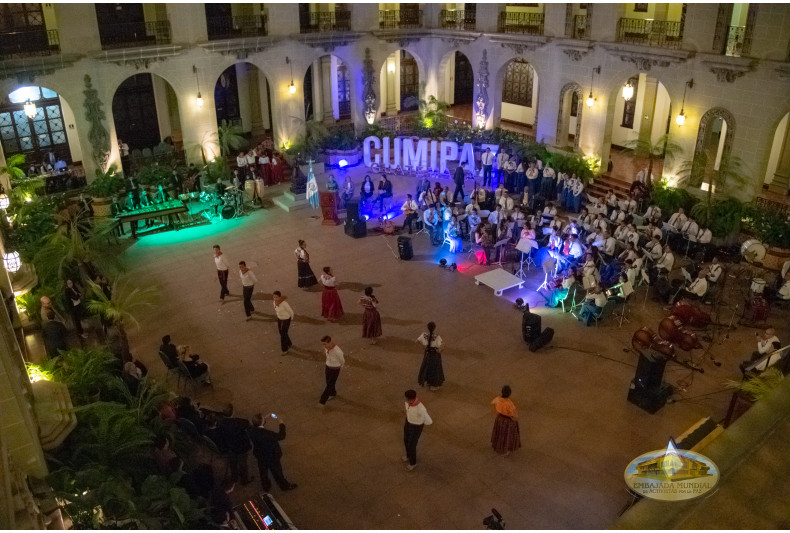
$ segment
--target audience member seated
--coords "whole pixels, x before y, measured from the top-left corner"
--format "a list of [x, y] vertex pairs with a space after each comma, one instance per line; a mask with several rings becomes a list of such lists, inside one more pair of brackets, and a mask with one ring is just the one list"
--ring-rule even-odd
[[343, 186], [343, 191], [341, 195], [342, 201], [344, 206], [352, 199], [354, 194], [353, 185], [349, 177], [347, 175]]
[[133, 394], [136, 393], [137, 387], [142, 380], [147, 376], [148, 372], [147, 367], [141, 362], [133, 358], [131, 354], [127, 354], [124, 358], [123, 373], [123, 380], [130, 386], [130, 390]]
[[378, 195], [373, 203], [374, 205], [378, 204], [379, 211], [384, 211], [384, 199], [392, 198], [393, 194], [392, 188], [392, 184], [387, 178], [386, 174], [382, 174], [382, 177], [377, 187]]
[[[180, 361], [184, 364], [192, 378], [197, 378], [205, 376], [204, 384], [209, 385], [211, 384], [209, 372], [209, 366], [205, 363], [199, 360], [199, 355], [195, 354], [188, 354], [189, 348], [188, 346], [181, 346], [177, 347], [172, 343], [170, 335], [165, 335], [162, 339], [162, 344], [159, 349], [166, 357], [168, 369], [173, 369], [178, 367]], [[190, 359], [186, 359], [187, 354]]]

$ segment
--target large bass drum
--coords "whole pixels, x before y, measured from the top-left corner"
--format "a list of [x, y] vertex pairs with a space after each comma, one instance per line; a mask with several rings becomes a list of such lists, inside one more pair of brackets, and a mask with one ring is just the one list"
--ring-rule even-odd
[[766, 247], [757, 239], [749, 239], [742, 244], [741, 249], [741, 256], [750, 263], [762, 263], [763, 260], [766, 254]]
[[236, 210], [235, 206], [231, 205], [224, 205], [221, 211], [221, 215], [223, 219], [230, 219], [234, 218], [236, 214]]

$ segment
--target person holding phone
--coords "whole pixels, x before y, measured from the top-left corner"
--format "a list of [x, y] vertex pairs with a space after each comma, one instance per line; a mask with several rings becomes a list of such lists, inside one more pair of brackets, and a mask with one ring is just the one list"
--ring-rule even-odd
[[271, 482], [269, 476], [269, 471], [281, 490], [286, 491], [295, 489], [298, 485], [290, 482], [285, 478], [281, 464], [282, 452], [280, 442], [286, 438], [286, 425], [279, 420], [273, 412], [270, 416], [272, 420], [279, 422], [278, 432], [265, 428], [266, 418], [261, 414], [255, 414], [252, 419], [252, 426], [246, 430], [253, 446], [253, 454], [258, 462], [260, 478], [263, 490], [267, 492], [271, 490]]

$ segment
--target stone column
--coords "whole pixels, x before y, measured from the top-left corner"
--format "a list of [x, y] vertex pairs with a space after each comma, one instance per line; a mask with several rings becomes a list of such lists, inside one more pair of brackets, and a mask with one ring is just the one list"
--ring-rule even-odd
[[84, 54], [101, 50], [101, 45], [97, 18], [94, 4], [54, 3], [61, 50], [62, 54]]
[[185, 43], [204, 42], [208, 40], [205, 8], [205, 4], [201, 3], [167, 3], [167, 15], [171, 25], [171, 35], [173, 43]]
[[490, 3], [478, 3], [476, 7], [476, 30], [479, 32], [493, 33], [497, 31], [497, 27], [499, 18], [499, 13], [504, 11], [504, 4]]

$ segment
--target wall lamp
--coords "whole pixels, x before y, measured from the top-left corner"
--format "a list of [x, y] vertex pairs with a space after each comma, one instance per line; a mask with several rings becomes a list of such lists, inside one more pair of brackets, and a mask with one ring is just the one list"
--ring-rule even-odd
[[586, 103], [587, 107], [592, 108], [594, 105], [595, 101], [592, 90], [594, 83], [594, 75], [597, 73], [599, 76], [601, 71], [601, 65], [592, 69], [591, 80], [590, 92], [588, 98], [587, 96]]
[[629, 101], [633, 98], [634, 94], [634, 88], [629, 78], [627, 83], [622, 89], [622, 96], [624, 100]]
[[676, 118], [676, 122], [678, 126], [683, 126], [685, 122], [686, 117], [684, 111], [685, 100], [687, 89], [693, 89], [694, 81], [691, 79], [685, 83], [683, 99], [680, 114]]
[[291, 76], [291, 81], [289, 87], [289, 93], [291, 94], [295, 94], [296, 92], [296, 88], [293, 79], [293, 70], [292, 63], [289, 58], [290, 57], [286, 56], [286, 63], [289, 64], [290, 68]]
[[196, 102], [196, 106], [200, 109], [202, 108], [204, 102], [203, 101], [199, 87], [199, 83], [198, 74], [197, 68], [193, 65], [193, 73], [195, 74], [197, 90]]

